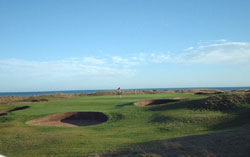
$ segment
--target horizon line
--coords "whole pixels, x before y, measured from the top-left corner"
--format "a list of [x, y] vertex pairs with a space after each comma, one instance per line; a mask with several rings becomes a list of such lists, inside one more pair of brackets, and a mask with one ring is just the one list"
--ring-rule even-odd
[[[200, 89], [201, 89], [210, 88], [208, 89], [215, 88], [213, 89], [220, 88], [250, 88], [250, 86], [221, 86], [215, 87], [213, 86], [209, 87], [202, 86], [198, 87], [171, 87], [155, 88], [121, 88], [121, 90], [142, 90], [159, 89], [197, 89], [195, 88]], [[44, 90], [38, 91], [19, 91], [15, 92], [11, 91], [9, 92], [3, 91], [5, 92], [1, 91], [0, 92], [1, 93], [31, 93], [40, 92], [38, 93], [54, 92], [52, 93], [57, 92], [78, 91], [103, 91], [112, 90], [116, 90], [116, 88], [111, 88], [107, 89], [84, 89], [68, 90], [52, 90], [44, 91], [46, 90], [42, 91]]]

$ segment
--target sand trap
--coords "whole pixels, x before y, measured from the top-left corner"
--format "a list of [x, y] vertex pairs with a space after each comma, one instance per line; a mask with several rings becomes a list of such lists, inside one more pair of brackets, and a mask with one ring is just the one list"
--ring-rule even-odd
[[145, 100], [134, 103], [135, 106], [142, 106], [155, 105], [167, 103], [179, 101], [179, 99], [159, 99], [157, 100]]
[[29, 108], [29, 106], [24, 106], [20, 107], [17, 107], [13, 109], [7, 111], [7, 112], [11, 112], [15, 111], [22, 110]]
[[6, 113], [0, 113], [0, 116], [4, 116], [8, 114]]
[[108, 119], [108, 117], [104, 114], [100, 112], [65, 112], [67, 113], [62, 113], [50, 115], [36, 119], [27, 122], [25, 123], [30, 125], [51, 126], [67, 126], [71, 127], [78, 126], [83, 126], [96, 125], [107, 121]]
[[29, 106], [23, 106], [21, 107], [17, 107], [13, 109], [5, 111], [0, 112], [0, 116], [4, 116], [8, 114], [7, 113], [15, 111], [22, 110], [29, 108]]

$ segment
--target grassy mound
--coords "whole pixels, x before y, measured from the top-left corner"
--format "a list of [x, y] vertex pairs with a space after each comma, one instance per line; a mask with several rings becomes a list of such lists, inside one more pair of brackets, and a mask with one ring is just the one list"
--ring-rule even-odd
[[224, 90], [210, 89], [178, 89], [176, 90], [169, 90], [165, 92], [168, 93], [191, 93], [201, 95], [217, 94], [228, 93], [228, 92]]
[[217, 95], [213, 96], [200, 100], [195, 101], [195, 102], [190, 105], [191, 108], [200, 109], [218, 110], [221, 111], [237, 111], [235, 110], [240, 109], [250, 106], [246, 104], [250, 104], [250, 93], [232, 93], [234, 94], [221, 95]]

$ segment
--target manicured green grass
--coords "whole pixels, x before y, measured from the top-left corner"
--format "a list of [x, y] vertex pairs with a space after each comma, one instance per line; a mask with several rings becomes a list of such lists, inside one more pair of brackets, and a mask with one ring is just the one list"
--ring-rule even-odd
[[[30, 108], [23, 110], [16, 111], [8, 113], [8, 115], [0, 117], [0, 153], [9, 156], [47, 156], [51, 155], [66, 156], [83, 156], [89, 154], [101, 154], [111, 150], [115, 150], [124, 147], [141, 143], [178, 137], [198, 134], [202, 134], [232, 127], [238, 126], [239, 116], [235, 114], [218, 111], [188, 109], [188, 104], [192, 103], [193, 99], [201, 99], [208, 96], [180, 93], [178, 94], [155, 94], [133, 95], [123, 95], [121, 99], [118, 95], [106, 96], [85, 96], [81, 97], [29, 104]], [[109, 120], [105, 123], [97, 125], [85, 127], [64, 127], [42, 126], [30, 126], [25, 124], [26, 121], [51, 114], [65, 112], [73, 112], [77, 111], [95, 111], [102, 112], [109, 116]], [[166, 104], [142, 107], [134, 106], [132, 102], [148, 99], [169, 99], [177, 97], [186, 97], [189, 99]], [[0, 105], [0, 111], [22, 105], [8, 105], [10, 106]]]

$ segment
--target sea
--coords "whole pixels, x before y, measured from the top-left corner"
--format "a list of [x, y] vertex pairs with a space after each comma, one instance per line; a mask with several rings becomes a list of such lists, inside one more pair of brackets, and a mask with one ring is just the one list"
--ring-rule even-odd
[[[19, 97], [26, 96], [35, 96], [39, 95], [54, 94], [58, 93], [69, 94], [73, 94], [86, 93], [86, 94], [98, 92], [103, 91], [111, 91], [112, 89], [103, 89], [105, 90], [71, 90], [53, 91], [45, 91], [27, 92], [0, 92], [0, 97], [9, 96], [21, 96]], [[191, 88], [150, 88], [132, 89], [121, 89], [124, 90], [163, 90], [161, 91], [170, 90], [178, 90], [195, 89], [216, 89], [229, 91], [229, 92], [233, 90], [244, 89], [250, 89], [250, 87], [193, 87]], [[113, 89], [114, 90], [116, 90], [117, 89]]]

